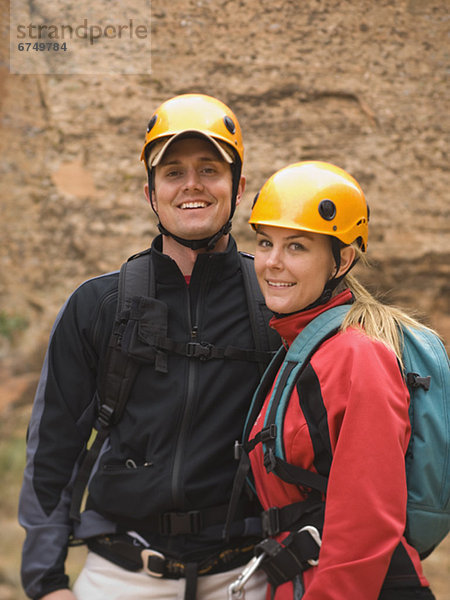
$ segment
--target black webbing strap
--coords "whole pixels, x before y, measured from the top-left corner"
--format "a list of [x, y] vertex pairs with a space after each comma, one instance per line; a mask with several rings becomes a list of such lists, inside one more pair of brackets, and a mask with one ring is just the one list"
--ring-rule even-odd
[[[87, 450], [81, 463], [73, 487], [70, 510], [70, 519], [80, 521], [80, 511], [84, 493], [93, 467], [98, 457], [112, 425], [120, 420], [135, 378], [140, 365], [122, 353], [120, 344], [124, 329], [123, 313], [130, 309], [131, 299], [141, 291], [146, 290], [150, 293], [154, 287], [150, 256], [147, 250], [122, 265], [119, 276], [118, 297], [115, 322], [109, 343], [102, 385], [100, 387], [100, 404], [95, 427], [97, 434], [91, 447]], [[132, 261], [133, 268], [128, 268]]]
[[[267, 307], [256, 277], [254, 266], [254, 259], [252, 255], [243, 252], [239, 252], [239, 256], [249, 311], [249, 316], [257, 353], [264, 352], [266, 358], [260, 361], [260, 371], [262, 376], [271, 358], [273, 358], [275, 352], [281, 345], [280, 335], [268, 326], [269, 321], [272, 316], [272, 312]], [[272, 352], [266, 352], [270, 348]]]
[[252, 440], [249, 441], [250, 432], [261, 410], [267, 395], [282, 364], [287, 351], [282, 345], [278, 350], [267, 368], [255, 393], [252, 402], [246, 421], [243, 434], [243, 446], [248, 453], [253, 449]]
[[327, 488], [328, 478], [322, 475], [289, 463], [275, 456], [272, 449], [269, 449], [265, 456], [264, 461], [265, 466], [270, 462], [269, 472], [273, 471], [276, 475], [288, 483], [309, 488], [325, 493]]
[[229, 346], [222, 348], [206, 342], [179, 342], [170, 338], [159, 336], [155, 336], [151, 341], [156, 350], [161, 350], [192, 358], [197, 358], [204, 361], [212, 359], [224, 359], [237, 360], [249, 362], [257, 362], [261, 364], [268, 364], [274, 353], [267, 351], [261, 351], [250, 349], [245, 349], [233, 346]]
[[313, 526], [322, 531], [324, 517], [325, 503], [320, 494], [316, 492], [311, 492], [304, 500], [290, 504], [280, 508], [273, 507], [265, 511], [261, 514], [262, 530], [263, 537], [275, 536], [282, 532], [295, 531], [306, 525]]
[[298, 575], [309, 568], [317, 561], [319, 556], [320, 546], [315, 540], [308, 529], [304, 529], [297, 532], [291, 533], [281, 544], [272, 538], [267, 538], [260, 543], [255, 548], [255, 554], [258, 556], [264, 552], [265, 557], [261, 564], [261, 568], [265, 571], [270, 584], [275, 587], [292, 580]]
[[261, 409], [271, 384], [282, 362], [286, 352], [284, 347], [280, 347], [266, 370], [256, 391], [250, 409], [244, 429], [244, 443], [235, 442], [235, 458], [240, 461], [234, 479], [227, 517], [224, 529], [223, 537], [228, 540], [230, 536], [230, 528], [235, 516], [238, 504], [241, 497], [250, 468], [249, 453], [261, 439], [262, 433], [257, 434], [254, 439], [248, 441], [249, 431]]
[[244, 487], [246, 479], [250, 469], [250, 460], [248, 454], [242, 450], [239, 463], [234, 479], [232, 491], [226, 519], [223, 532], [223, 538], [228, 541], [230, 537], [232, 523], [234, 520], [236, 515], [238, 504], [241, 498], [242, 491]]
[[197, 596], [196, 591], [197, 593], [198, 563], [185, 563], [185, 589], [184, 600], [196, 600]]
[[[228, 504], [219, 505], [183, 512], [168, 512], [151, 515], [143, 519], [121, 518], [116, 518], [115, 521], [120, 530], [131, 530], [138, 529], [146, 534], [158, 534], [163, 536], [182, 535], [196, 535], [207, 529], [223, 526], [226, 519], [228, 508]], [[246, 510], [241, 506], [236, 514], [235, 519], [244, 521], [247, 516]]]

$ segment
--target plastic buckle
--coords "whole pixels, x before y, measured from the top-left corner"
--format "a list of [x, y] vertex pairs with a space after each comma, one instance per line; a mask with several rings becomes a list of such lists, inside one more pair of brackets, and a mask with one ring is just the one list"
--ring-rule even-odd
[[202, 341], [199, 345], [198, 352], [199, 350], [198, 357], [202, 360], [208, 360], [211, 356], [211, 354], [213, 346], [210, 344], [203, 342]]
[[201, 360], [208, 360], [211, 356], [213, 346], [205, 342], [197, 343], [199, 342], [190, 342], [186, 344], [186, 354], [188, 358], [198, 358]]
[[[164, 566], [166, 558], [163, 554], [154, 550], [150, 549], [143, 549], [141, 552], [141, 557], [143, 565], [143, 570], [149, 575], [156, 578], [162, 578], [164, 574]], [[156, 571], [152, 569], [158, 567], [159, 565], [161, 570]], [[151, 561], [153, 568], [149, 567]]]
[[268, 473], [272, 472], [275, 469], [276, 465], [276, 460], [274, 452], [272, 448], [269, 448], [267, 452], [264, 455], [264, 465]]
[[196, 349], [199, 344], [196, 342], [190, 342], [186, 344], [186, 355], [188, 358], [192, 358], [196, 357]]
[[234, 459], [238, 461], [240, 460], [243, 452], [243, 447], [241, 443], [237, 440], [236, 439], [234, 446]]
[[[314, 541], [320, 549], [322, 544], [322, 542], [319, 531], [315, 526], [307, 525], [300, 529], [298, 533], [306, 532], [310, 534]], [[309, 565], [314, 567], [319, 564], [319, 559], [308, 559], [307, 562]]]
[[417, 373], [409, 372], [411, 373], [407, 373], [406, 378], [407, 385], [413, 388], [417, 388], [422, 387], [427, 392], [430, 388], [431, 380], [431, 376], [422, 377]]
[[197, 534], [201, 531], [201, 515], [200, 511], [191, 511], [186, 513], [165, 513], [160, 516], [160, 533], [164, 535]]
[[102, 404], [99, 409], [97, 418], [97, 422], [103, 427], [108, 427], [111, 425], [114, 412], [114, 409], [110, 406], [106, 404]]
[[279, 510], [277, 507], [272, 507], [266, 511], [261, 514], [262, 528], [263, 534], [266, 538], [268, 536], [272, 537], [280, 533]]
[[260, 434], [260, 438], [261, 442], [267, 442], [267, 441], [276, 439], [277, 435], [277, 428], [276, 424], [271, 424], [270, 426], [265, 428], [261, 430]]

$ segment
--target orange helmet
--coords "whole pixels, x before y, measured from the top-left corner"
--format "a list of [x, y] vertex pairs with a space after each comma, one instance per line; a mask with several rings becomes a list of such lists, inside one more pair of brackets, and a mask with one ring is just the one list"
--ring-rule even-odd
[[[241, 130], [239, 123], [235, 115], [224, 103], [217, 99], [206, 95], [198, 94], [185, 94], [171, 98], [160, 105], [156, 110], [148, 123], [144, 146], [141, 153], [141, 160], [145, 161], [148, 177], [149, 189], [152, 190], [152, 169], [159, 164], [165, 152], [174, 141], [182, 136], [203, 136], [215, 147], [224, 160], [230, 164], [233, 184], [231, 197], [230, 212], [227, 222], [218, 224], [218, 230], [216, 234], [207, 238], [196, 240], [189, 240], [176, 236], [165, 228], [159, 219], [158, 228], [162, 234], [170, 236], [182, 245], [194, 249], [204, 248], [213, 249], [221, 236], [228, 234], [231, 229], [231, 222], [236, 206], [241, 174], [244, 152]], [[152, 202], [152, 207], [159, 218]]]
[[143, 149], [141, 155], [141, 160], [145, 160], [147, 169], [149, 168], [148, 161], [152, 146], [160, 142], [156, 155], [151, 156], [151, 166], [157, 164], [168, 146], [174, 141], [175, 137], [191, 133], [203, 135], [212, 142], [227, 162], [236, 162], [236, 153], [242, 166], [244, 150], [240, 125], [235, 115], [224, 103], [217, 99], [206, 95], [198, 94], [185, 94], [171, 98], [160, 105], [156, 110], [149, 121]]
[[363, 193], [357, 181], [343, 169], [328, 163], [316, 161], [306, 161], [290, 165], [278, 171], [267, 180], [255, 199], [249, 223], [255, 228], [259, 224], [314, 232], [328, 235], [336, 238], [347, 245], [357, 241], [362, 251], [366, 251], [368, 239], [368, 230], [369, 210]]

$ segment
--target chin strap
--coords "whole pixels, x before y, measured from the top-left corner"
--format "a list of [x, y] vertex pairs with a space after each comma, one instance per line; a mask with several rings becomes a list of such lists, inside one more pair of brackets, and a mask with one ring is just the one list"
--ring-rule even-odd
[[171, 237], [178, 243], [193, 250], [197, 250], [201, 248], [205, 248], [208, 250], [212, 250], [222, 236], [227, 235], [231, 230], [232, 224], [230, 219], [217, 233], [210, 237], [201, 239], [193, 240], [185, 239], [175, 235], [170, 232], [158, 221], [158, 228], [161, 234]]

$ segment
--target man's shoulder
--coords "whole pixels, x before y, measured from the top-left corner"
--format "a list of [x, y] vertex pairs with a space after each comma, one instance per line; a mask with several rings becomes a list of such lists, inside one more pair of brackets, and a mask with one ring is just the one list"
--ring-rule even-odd
[[108, 300], [113, 302], [117, 302], [119, 274], [118, 270], [113, 272], [105, 273], [88, 279], [82, 282], [72, 293], [65, 304], [75, 305], [84, 310], [94, 310], [95, 306], [104, 303]]
[[119, 272], [118, 270], [92, 277], [84, 281], [74, 290], [73, 294], [84, 294], [93, 292], [99, 294], [105, 292], [117, 290], [118, 286]]

